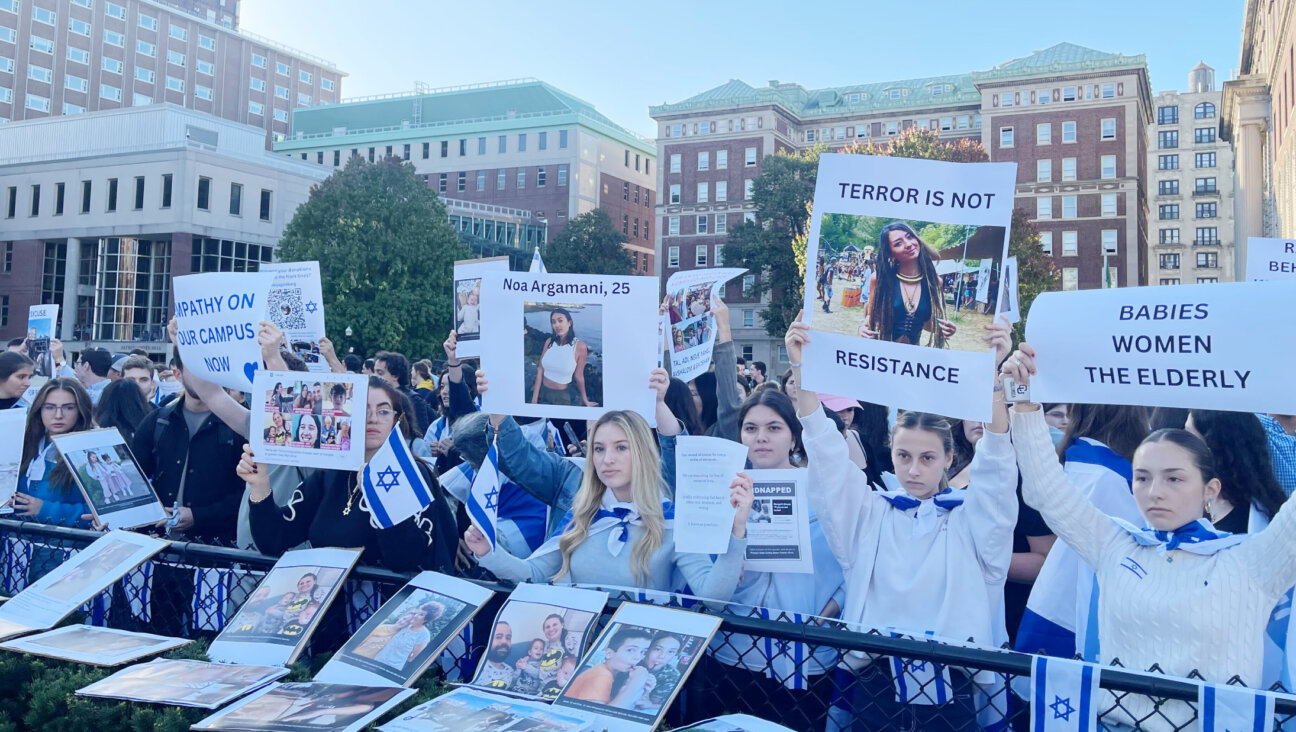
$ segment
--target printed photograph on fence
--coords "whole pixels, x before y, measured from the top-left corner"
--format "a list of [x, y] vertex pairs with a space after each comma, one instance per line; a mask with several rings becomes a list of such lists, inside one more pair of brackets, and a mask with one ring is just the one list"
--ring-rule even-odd
[[189, 640], [87, 625], [75, 625], [13, 640], [0, 644], [0, 648], [8, 650], [98, 666], [116, 666], [170, 650], [188, 644]]
[[272, 273], [274, 277], [268, 297], [266, 318], [282, 330], [294, 353], [303, 359], [311, 372], [330, 372], [330, 366], [320, 353], [319, 342], [325, 335], [325, 315], [318, 261], [301, 262], [261, 263], [258, 270]]
[[315, 677], [315, 681], [336, 683], [409, 686], [429, 667], [494, 593], [471, 582], [432, 572], [422, 572], [386, 601], [330, 659]]
[[254, 379], [250, 434], [258, 438], [253, 447], [258, 460], [263, 463], [357, 471], [364, 465], [365, 410], [367, 402], [368, 377], [356, 374], [307, 374], [299, 372], [258, 371]]
[[590, 720], [567, 710], [557, 710], [546, 704], [520, 700], [464, 688], [460, 688], [418, 706], [378, 727], [379, 732], [493, 732], [497, 730], [514, 730], [532, 732], [581, 732], [592, 729]]
[[206, 380], [228, 388], [250, 393], [254, 372], [262, 367], [261, 351], [257, 338], [260, 323], [267, 315], [267, 300], [276, 275], [269, 272], [208, 272], [174, 277], [172, 283], [178, 327], [176, 343], [186, 369]]
[[416, 692], [411, 689], [308, 682], [304, 683], [277, 683], [214, 714], [193, 725], [191, 730], [231, 730], [277, 732], [357, 732]]
[[545, 585], [520, 584], [511, 594], [497, 615], [484, 654], [471, 685], [494, 691], [514, 694], [536, 699], [554, 699], [574, 674], [585, 649], [594, 621], [607, 602], [607, 592]]
[[731, 714], [700, 722], [681, 728], [677, 728], [678, 732], [794, 732], [789, 728], [753, 716], [742, 714]]
[[719, 626], [720, 620], [713, 616], [641, 604], [624, 604], [619, 608], [554, 703], [558, 708], [569, 708], [596, 715], [615, 729], [651, 729], [658, 724]]
[[458, 337], [456, 353], [461, 358], [472, 358], [480, 355], [480, 341], [482, 337], [481, 316], [481, 305], [483, 293], [483, 275], [487, 272], [505, 273], [509, 271], [509, 260], [507, 256], [455, 261], [453, 270], [454, 286], [453, 314], [454, 326]]
[[715, 316], [711, 312], [713, 302], [721, 297], [726, 283], [730, 280], [746, 273], [746, 269], [732, 268], [677, 272], [670, 277], [666, 286], [667, 313], [671, 327], [669, 336], [672, 376], [688, 381], [707, 371], [710, 365], [716, 334]]
[[260, 582], [224, 629], [212, 642], [208, 654], [212, 660], [233, 663], [280, 665], [294, 662], [330, 604], [339, 592], [344, 578], [358, 559], [361, 551], [349, 549], [306, 549], [286, 552]]
[[1272, 238], [1248, 237], [1245, 254], [1246, 281], [1263, 281], [1296, 279], [1296, 241]]
[[804, 318], [816, 335], [803, 353], [805, 388], [876, 401], [885, 393], [888, 405], [934, 411], [971, 419], [989, 418], [994, 360], [983, 337], [998, 308], [1001, 267], [1006, 257], [1013, 202], [1016, 163], [963, 163], [845, 154], [821, 155], [805, 264]]
[[35, 374], [48, 377], [55, 375], [50, 349], [51, 339], [56, 336], [59, 309], [58, 305], [47, 304], [30, 306], [26, 336], [28, 355], [36, 364]]
[[20, 408], [0, 410], [0, 434], [7, 435], [8, 439], [0, 440], [0, 516], [14, 512], [10, 502], [17, 490], [21, 457], [26, 425], [27, 410]]
[[170, 542], [121, 530], [112, 530], [71, 556], [61, 564], [0, 606], [0, 641], [31, 631], [50, 629], [121, 578], [126, 573], [166, 547]]
[[753, 503], [747, 524], [748, 541], [744, 570], [756, 572], [779, 572], [812, 573], [814, 569], [809, 528], [809, 508], [806, 492], [806, 470], [755, 469], [746, 471], [753, 480]]
[[216, 663], [191, 660], [156, 659], [150, 662], [134, 665], [77, 691], [77, 695], [189, 707], [213, 709], [246, 695], [288, 674], [288, 669], [279, 667]]
[[654, 423], [654, 393], [647, 387], [649, 375], [657, 362], [657, 345], [651, 335], [659, 319], [655, 279], [648, 277], [487, 272], [481, 287], [493, 295], [481, 304], [482, 328], [492, 336], [481, 340], [482, 369], [490, 378], [490, 389], [483, 396], [485, 410], [496, 413], [570, 419], [593, 419], [610, 409], [631, 409]]
[[153, 524], [166, 519], [167, 515], [155, 491], [138, 466], [124, 439], [116, 428], [71, 433], [55, 437], [52, 441], [71, 470], [71, 474], [96, 519], [102, 524], [115, 528], [132, 528]]

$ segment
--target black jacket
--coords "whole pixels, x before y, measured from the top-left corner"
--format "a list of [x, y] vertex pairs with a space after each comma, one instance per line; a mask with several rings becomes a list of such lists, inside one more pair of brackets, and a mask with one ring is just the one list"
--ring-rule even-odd
[[189, 435], [180, 400], [175, 400], [145, 416], [136, 430], [130, 447], [145, 475], [151, 482], [164, 506], [173, 507], [179, 489], [182, 471], [186, 471], [183, 506], [191, 508], [195, 523], [186, 533], [192, 540], [232, 546], [236, 535], [237, 515], [245, 483], [235, 473], [245, 439], [213, 415], [202, 426], [195, 435]]
[[415, 413], [412, 420], [418, 431], [418, 435], [406, 435], [406, 439], [424, 435], [434, 420], [431, 409], [427, 401], [418, 395], [415, 390], [409, 387], [403, 387], [398, 389], [409, 398]]

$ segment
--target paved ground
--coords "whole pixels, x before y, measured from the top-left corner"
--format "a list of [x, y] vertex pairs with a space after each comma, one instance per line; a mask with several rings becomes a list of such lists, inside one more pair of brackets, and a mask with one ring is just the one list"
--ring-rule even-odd
[[[816, 310], [812, 321], [814, 329], [852, 335], [856, 334], [864, 316], [864, 308], [862, 304], [856, 307], [846, 307], [841, 304], [845, 288], [857, 285], [857, 281], [844, 278], [835, 281], [830, 313], [823, 313], [821, 300], [816, 299]], [[992, 322], [992, 315], [981, 314], [982, 304], [977, 304], [975, 311], [966, 307], [954, 314], [952, 306], [947, 304], [947, 318], [956, 324], [958, 329], [951, 342], [951, 348], [958, 350], [983, 351], [987, 348], [982, 338], [985, 332], [983, 326]]]

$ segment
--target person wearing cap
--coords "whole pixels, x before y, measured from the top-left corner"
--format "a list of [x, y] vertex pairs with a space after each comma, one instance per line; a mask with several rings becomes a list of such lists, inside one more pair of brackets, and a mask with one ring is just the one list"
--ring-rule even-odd
[[859, 407], [858, 402], [846, 397], [827, 394], [819, 394], [819, 400], [824, 407], [838, 416], [842, 423], [842, 434], [847, 444], [850, 460], [863, 471], [868, 466], [866, 454], [858, 436], [854, 430], [848, 429], [851, 421], [852, 411]]
[[110, 352], [101, 347], [89, 347], [83, 351], [78, 359], [74, 370], [76, 378], [82, 383], [90, 397], [92, 404], [97, 405], [103, 390], [110, 382], [108, 375], [113, 363], [113, 358]]
[[122, 354], [118, 354], [113, 357], [107, 376], [112, 381], [120, 380], [123, 376], [124, 364], [129, 360], [130, 356]]

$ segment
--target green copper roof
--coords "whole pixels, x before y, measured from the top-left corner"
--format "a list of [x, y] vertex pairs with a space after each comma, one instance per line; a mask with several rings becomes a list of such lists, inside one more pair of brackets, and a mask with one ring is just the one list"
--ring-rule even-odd
[[1063, 72], [1072, 72], [1125, 66], [1146, 68], [1145, 57], [1103, 52], [1068, 43], [1061, 43], [1025, 57], [1008, 61], [988, 71], [864, 84], [822, 89], [807, 89], [798, 84], [772, 81], [766, 87], [753, 87], [737, 78], [679, 102], [650, 106], [650, 114], [655, 117], [717, 108], [776, 105], [801, 118], [808, 118], [893, 109], [910, 109], [980, 103], [981, 97], [976, 86], [978, 82]]
[[655, 155], [655, 145], [612, 121], [587, 102], [538, 80], [519, 80], [420, 92], [384, 95], [343, 101], [335, 104], [299, 108], [293, 112], [293, 137], [275, 145], [276, 151], [319, 146], [321, 138], [343, 139], [347, 145], [411, 137], [425, 137], [429, 134], [451, 136], [458, 134], [498, 132], [573, 124], [582, 124], [650, 155]]

